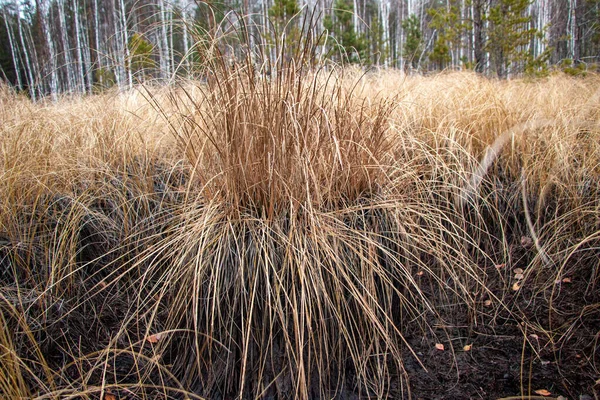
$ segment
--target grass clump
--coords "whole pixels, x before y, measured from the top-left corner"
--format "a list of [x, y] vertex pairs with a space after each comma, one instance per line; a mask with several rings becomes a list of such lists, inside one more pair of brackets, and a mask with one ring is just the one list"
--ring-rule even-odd
[[[582, 388], [592, 394], [597, 373], [598, 273], [598, 115], [597, 78], [573, 79], [560, 75], [537, 81], [493, 82], [469, 73], [453, 73], [423, 79], [389, 71], [363, 72], [314, 64], [309, 42], [293, 58], [282, 55], [272, 64], [244, 53], [231, 63], [225, 49], [206, 48], [208, 66], [203, 80], [182, 83], [176, 88], [158, 88], [34, 104], [3, 87], [0, 97], [0, 147], [2, 162], [0, 192], [0, 394], [22, 398], [256, 398], [437, 397], [456, 398], [482, 390], [487, 397], [525, 395], [544, 385], [553, 392], [573, 397]], [[461, 373], [497, 362], [472, 382]], [[563, 363], [571, 366], [580, 359], [576, 374], [560, 370]], [[569, 379], [562, 387], [548, 385], [561, 374]], [[555, 368], [536, 366], [551, 359]]]

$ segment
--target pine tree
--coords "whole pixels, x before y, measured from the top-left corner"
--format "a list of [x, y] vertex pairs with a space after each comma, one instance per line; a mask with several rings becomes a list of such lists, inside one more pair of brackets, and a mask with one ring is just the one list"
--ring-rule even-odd
[[132, 75], [142, 75], [137, 77], [144, 81], [147, 70], [155, 69], [156, 64], [152, 58], [153, 50], [153, 45], [138, 33], [135, 33], [130, 36], [128, 43], [129, 53], [130, 57], [127, 63], [128, 68]]
[[490, 8], [487, 20], [490, 25], [487, 42], [485, 48], [489, 53], [492, 64], [498, 77], [505, 78], [511, 73], [524, 69], [526, 63], [529, 58], [528, 45], [531, 41], [533, 37], [538, 31], [532, 27], [532, 17], [526, 13], [532, 0], [498, 0], [497, 4]]
[[284, 38], [284, 43], [278, 43], [278, 45], [284, 45], [284, 50], [287, 54], [288, 57], [292, 55], [289, 53], [300, 48], [297, 44], [301, 38], [300, 37], [300, 32], [297, 25], [297, 20], [292, 19], [301, 11], [296, 0], [274, 0], [274, 4], [269, 10], [269, 17], [274, 26], [275, 30], [276, 41], [280, 42], [282, 37]]
[[432, 52], [429, 55], [429, 60], [435, 64], [440, 69], [446, 68], [450, 63], [457, 68], [460, 61], [458, 53], [462, 47], [461, 39], [464, 31], [469, 30], [470, 26], [466, 22], [461, 20], [460, 7], [458, 0], [449, 0], [446, 4], [442, 4], [428, 9], [427, 14], [432, 18], [428, 26], [437, 33]]
[[413, 14], [401, 23], [405, 33], [406, 38], [403, 49], [403, 56], [410, 64], [413, 68], [417, 69], [423, 48], [423, 36], [420, 27], [420, 22], [416, 15]]
[[359, 62], [364, 58], [364, 54], [367, 49], [366, 41], [363, 35], [357, 35], [353, 20], [354, 10], [354, 6], [352, 0], [336, 0], [333, 13], [333, 18], [329, 15], [324, 18], [323, 27], [329, 31], [334, 43], [333, 49], [335, 54], [352, 63]]

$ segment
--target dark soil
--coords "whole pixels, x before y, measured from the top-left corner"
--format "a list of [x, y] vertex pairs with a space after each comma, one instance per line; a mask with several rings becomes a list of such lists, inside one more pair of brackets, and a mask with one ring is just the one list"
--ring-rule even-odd
[[[404, 363], [410, 380], [411, 399], [499, 399], [514, 396], [539, 396], [536, 391], [545, 390], [552, 394], [548, 397], [581, 400], [600, 400], [600, 319], [599, 290], [590, 286], [593, 279], [572, 276], [541, 291], [530, 290], [532, 279], [519, 281], [521, 288], [504, 290], [506, 309], [497, 309], [486, 295], [482, 296], [476, 317], [459, 319], [467, 315], [468, 311], [455, 309], [446, 315], [454, 324], [445, 324], [441, 321], [430, 321], [431, 331], [424, 335], [410, 337], [410, 343], [426, 370], [411, 358]], [[513, 248], [515, 264], [500, 266], [510, 286], [514, 281], [514, 268], [526, 267], [527, 253], [535, 250], [525, 248], [519, 243]], [[436, 344], [443, 344], [443, 351], [436, 348]], [[490, 266], [490, 273], [498, 267]]]
[[[151, 189], [127, 180], [105, 183], [104, 193], [126, 193], [137, 212], [128, 215], [116, 205], [121, 200], [118, 195], [101, 197], [85, 209], [78, 228], [77, 263], [83, 267], [63, 293], [55, 298], [39, 296], [46, 274], [49, 235], [76, 206], [66, 196], [53, 198], [41, 213], [52, 221], [41, 227], [32, 245], [24, 250], [19, 237], [0, 236], [0, 283], [5, 309], [0, 307], [10, 331], [15, 334], [15, 345], [23, 359], [35, 360], [29, 337], [21, 332], [20, 317], [35, 329], [32, 333], [50, 367], [61, 372], [54, 377], [57, 387], [77, 386], [81, 382], [97, 386], [107, 379], [116, 384], [134, 385], [141, 380], [148, 385], [183, 385], [183, 389], [214, 399], [234, 399], [236, 389], [220, 388], [205, 394], [201, 382], [233, 382], [238, 378], [222, 379], [224, 374], [235, 374], [217, 361], [200, 366], [201, 374], [193, 369], [194, 349], [189, 340], [174, 341], [157, 355], [152, 344], [145, 341], [147, 316], [155, 317], [153, 328], [158, 330], [171, 314], [170, 303], [177, 293], [167, 293], [159, 300], [139, 301], [157, 297], [138, 284], [157, 278], [143, 273], [151, 258], [124, 273], [119, 270], [121, 265], [141, 255], [169, 231], [172, 211], [184, 197], [178, 189], [185, 180], [176, 174], [157, 171]], [[579, 253], [563, 265], [560, 277], [554, 267], [542, 268], [535, 274], [526, 273], [536, 253], [529, 238], [520, 236], [524, 230], [517, 227], [509, 240], [510, 252], [506, 265], [482, 265], [488, 290], [473, 293], [473, 304], [448, 303], [449, 296], [433, 278], [415, 271], [421, 289], [436, 310], [414, 319], [394, 319], [407, 343], [401, 364], [405, 371], [395, 373], [387, 384], [387, 392], [379, 397], [417, 399], [497, 399], [520, 396], [536, 395], [536, 391], [547, 390], [554, 399], [561, 397], [572, 400], [600, 400], [600, 287], [598, 245], [589, 244], [589, 251]], [[357, 385], [352, 366], [330, 365], [345, 378], [331, 389], [331, 397], [342, 399], [372, 398], [376, 395]], [[104, 400], [144, 398], [186, 398], [181, 392], [147, 388], [141, 393], [115, 389]], [[277, 383], [260, 396], [267, 399], [293, 398], [291, 378], [264, 377]], [[286, 356], [281, 338], [272, 338], [271, 353], [282, 359]], [[44, 219], [25, 208], [21, 214], [26, 227]], [[310, 388], [313, 398], [323, 398], [316, 382]], [[123, 320], [137, 318], [122, 332]], [[41, 373], [40, 367], [32, 361], [30, 368]], [[490, 250], [500, 252], [497, 244], [491, 243]], [[123, 226], [136, 227], [129, 232], [121, 231]], [[114, 353], [100, 353], [107, 348], [115, 349]], [[274, 371], [282, 367], [272, 360]], [[18, 270], [14, 265], [29, 265]], [[124, 216], [135, 215], [131, 222]], [[511, 221], [518, 226], [518, 216]], [[134, 359], [131, 354], [144, 355]]]

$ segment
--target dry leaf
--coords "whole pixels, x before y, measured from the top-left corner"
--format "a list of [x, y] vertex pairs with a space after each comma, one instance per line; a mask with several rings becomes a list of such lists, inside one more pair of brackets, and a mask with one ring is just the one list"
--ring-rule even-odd
[[472, 344], [468, 344], [470, 345], [465, 345], [463, 348], [464, 351], [467, 352], [471, 350], [472, 346]]
[[103, 397], [103, 400], [117, 400], [117, 397], [109, 391], [105, 393]]
[[492, 305], [492, 300], [485, 300], [484, 303], [485, 306], [488, 307]]
[[445, 349], [445, 348], [443, 344], [437, 343], [436, 345], [435, 343], [435, 347], [437, 350], [444, 351]]
[[529, 337], [536, 340], [539, 340], [539, 336], [535, 334], [530, 334]]
[[514, 278], [518, 280], [522, 280], [524, 277], [525, 276], [521, 273], [517, 274], [515, 274]]
[[415, 274], [418, 276], [421, 276], [425, 273], [423, 271], [419, 271]]
[[572, 278], [566, 277], [562, 279], [562, 282], [565, 283], [570, 283], [572, 282], [571, 279]]
[[156, 333], [158, 334], [149, 335], [151, 336], [146, 337], [146, 341], [147, 341], [150, 343], [157, 343], [162, 338], [162, 334], [160, 333]]
[[513, 273], [518, 274], [523, 274], [524, 272], [525, 271], [521, 268], [515, 268], [513, 271]]
[[515, 282], [512, 286], [512, 290], [514, 291], [518, 291], [520, 288], [520, 286], [518, 282]]
[[505, 267], [507, 265], [504, 263], [500, 264], [495, 265], [496, 270], [497, 269], [501, 269]]
[[543, 396], [550, 396], [551, 394], [552, 393], [545, 389], [539, 389], [541, 390], [536, 390], [535, 393], [540, 395]]
[[526, 248], [529, 248], [533, 246], [534, 244], [534, 243], [533, 239], [527, 236], [522, 236], [521, 239], [521, 245]]

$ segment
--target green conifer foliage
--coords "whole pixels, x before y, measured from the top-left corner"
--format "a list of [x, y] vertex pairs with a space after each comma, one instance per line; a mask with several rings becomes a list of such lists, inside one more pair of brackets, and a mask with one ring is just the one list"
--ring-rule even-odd
[[333, 18], [329, 15], [325, 16], [323, 23], [324, 28], [328, 30], [333, 40], [333, 58], [338, 58], [353, 63], [359, 62], [364, 58], [367, 47], [366, 38], [362, 35], [357, 35], [353, 21], [354, 9], [353, 4], [351, 0], [336, 0], [334, 5]]
[[403, 55], [414, 69], [418, 68], [419, 60], [421, 58], [421, 54], [423, 50], [423, 37], [419, 20], [416, 15], [413, 14], [402, 22], [402, 26], [405, 31], [406, 39], [403, 48]]
[[128, 61], [128, 66], [134, 74], [141, 74], [143, 79], [146, 73], [146, 70], [155, 68], [155, 62], [152, 58], [153, 49], [153, 45], [138, 33], [134, 33], [130, 38], [128, 43], [130, 55], [130, 59]]
[[485, 47], [489, 53], [492, 66], [499, 78], [506, 78], [509, 73], [520, 72], [525, 68], [526, 62], [530, 59], [530, 55], [527, 51], [527, 45], [538, 31], [537, 29], [531, 28], [532, 16], [527, 14], [527, 10], [532, 0], [498, 0], [497, 4], [490, 8], [487, 18], [490, 26], [488, 34], [488, 38]]
[[431, 19], [429, 27], [436, 32], [436, 37], [431, 54], [429, 54], [429, 60], [439, 69], [447, 68], [454, 61], [453, 65], [458, 67], [458, 57], [456, 53], [462, 48], [461, 38], [463, 37], [463, 33], [471, 28], [469, 22], [461, 20], [460, 7], [459, 1], [455, 0], [451, 0], [445, 3], [437, 5], [428, 9], [427, 12]]

